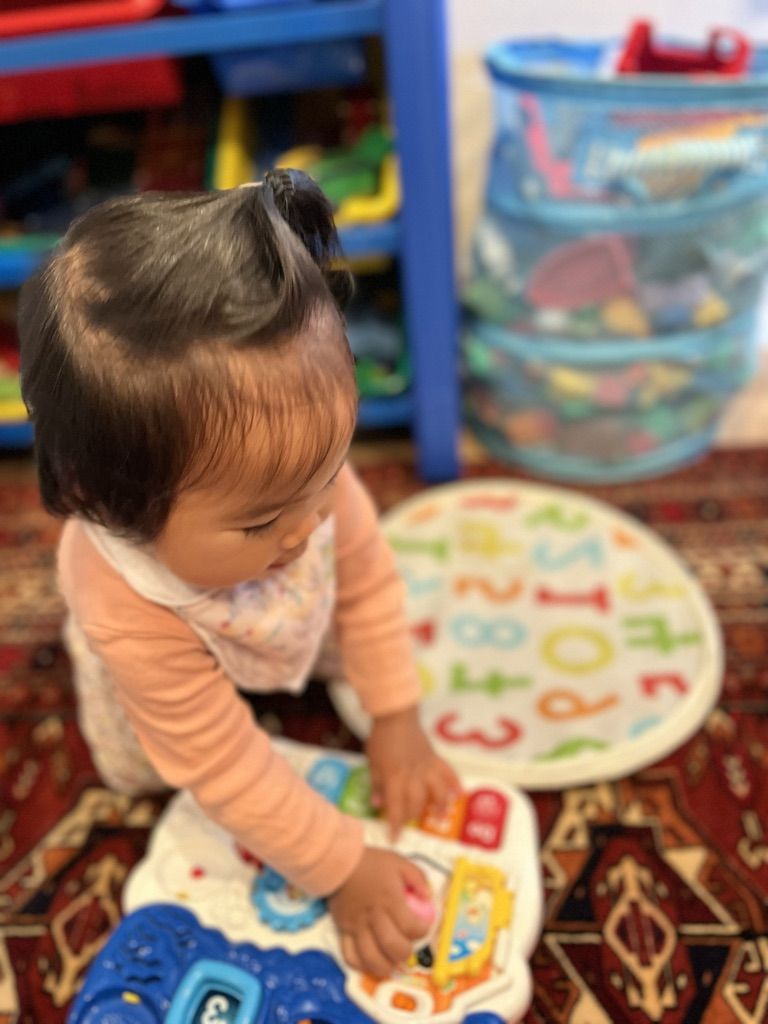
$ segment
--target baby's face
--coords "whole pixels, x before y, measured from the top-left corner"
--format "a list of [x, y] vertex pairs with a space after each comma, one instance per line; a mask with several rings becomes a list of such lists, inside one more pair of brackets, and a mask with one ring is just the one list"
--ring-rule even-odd
[[[204, 589], [217, 589], [260, 578], [302, 556], [310, 536], [335, 508], [335, 481], [344, 463], [355, 427], [356, 409], [354, 373], [337, 311], [319, 310], [301, 334], [263, 349], [253, 348], [229, 355], [231, 371], [241, 383], [241, 393], [263, 412], [241, 434], [231, 428], [232, 448], [219, 453], [208, 476], [179, 493], [163, 530], [154, 543], [154, 553], [178, 578]], [[325, 377], [318, 378], [313, 371], [322, 364], [326, 369]], [[334, 386], [337, 395], [327, 393]]]
[[293, 493], [284, 487], [260, 499], [254, 497], [253, 483], [247, 476], [224, 489], [219, 485], [209, 489], [201, 488], [182, 493], [154, 547], [155, 554], [176, 576], [192, 585], [208, 589], [227, 587], [263, 576], [297, 559], [305, 550], [310, 536], [334, 509], [337, 478], [346, 456], [349, 439], [336, 446], [305, 486]]

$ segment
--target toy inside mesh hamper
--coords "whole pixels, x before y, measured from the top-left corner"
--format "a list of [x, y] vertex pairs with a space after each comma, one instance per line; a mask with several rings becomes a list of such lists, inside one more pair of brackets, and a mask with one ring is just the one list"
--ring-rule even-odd
[[654, 41], [649, 25], [639, 24], [624, 47], [614, 42], [517, 41], [493, 46], [487, 57], [496, 99], [496, 136], [489, 168], [485, 211], [475, 231], [471, 274], [463, 295], [469, 316], [464, 340], [468, 420], [492, 453], [550, 478], [589, 482], [629, 480], [671, 470], [709, 450], [727, 401], [747, 382], [755, 367], [757, 315], [768, 265], [768, 55], [734, 33], [714, 32], [705, 51]]
[[[736, 33], [716, 32], [701, 60], [702, 70], [686, 69], [683, 47], [672, 47], [652, 46], [636, 28], [625, 46], [613, 40], [576, 43], [544, 38], [501, 43], [491, 48], [486, 57], [495, 92], [497, 137], [493, 161], [492, 191], [530, 200], [610, 204], [620, 207], [661, 203], [679, 204], [727, 193], [738, 195], [758, 191], [768, 172], [768, 56], [766, 49], [753, 49]], [[717, 65], [718, 47], [727, 52], [729, 46], [733, 59]]]

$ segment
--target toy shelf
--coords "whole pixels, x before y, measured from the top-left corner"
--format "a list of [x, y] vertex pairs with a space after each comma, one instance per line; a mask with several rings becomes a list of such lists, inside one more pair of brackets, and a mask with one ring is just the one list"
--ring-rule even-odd
[[[22, 239], [19, 245], [8, 245], [0, 241], [0, 289], [10, 290], [20, 287], [24, 280], [35, 271], [55, 240], [32, 235], [27, 239]], [[376, 255], [398, 255], [400, 233], [399, 224], [396, 220], [379, 224], [350, 227], [340, 230], [340, 239], [345, 253], [350, 257]]]
[[[378, 429], [394, 427], [409, 423], [414, 415], [414, 400], [411, 391], [391, 398], [366, 398], [361, 401], [358, 420], [360, 427], [367, 429]], [[33, 443], [33, 430], [30, 422], [0, 423], [0, 449], [27, 448]]]
[[[350, 227], [341, 230], [340, 237], [344, 251], [350, 257], [372, 255], [396, 255], [399, 250], [400, 231], [398, 220], [378, 224]], [[16, 289], [35, 270], [48, 251], [53, 240], [31, 236], [28, 247], [10, 247], [0, 244], [0, 289]], [[390, 398], [368, 398], [361, 401], [358, 424], [365, 429], [388, 428], [410, 423], [414, 415], [413, 395], [410, 392]], [[30, 423], [23, 422], [0, 422], [0, 448], [28, 448], [33, 442], [33, 433]]]
[[[454, 278], [448, 128], [444, 0], [303, 0], [295, 3], [229, 11], [167, 15], [142, 22], [0, 40], [0, 75], [159, 55], [186, 56], [304, 42], [381, 36], [393, 113], [403, 193], [400, 221], [355, 228], [342, 232], [342, 242], [348, 256], [379, 253], [400, 257], [406, 329], [409, 338], [413, 383], [410, 393], [396, 398], [363, 401], [360, 420], [362, 426], [410, 425], [416, 442], [420, 472], [428, 480], [449, 479], [458, 473], [459, 392], [456, 347], [458, 321]], [[10, 288], [19, 284], [35, 267], [43, 251], [13, 251], [0, 252], [0, 287]], [[32, 433], [28, 424], [0, 424], [0, 448], [27, 444]]]
[[28, 276], [32, 274], [56, 240], [54, 236], [44, 236], [38, 235], [18, 240], [0, 240], [0, 289], [11, 290], [19, 287]]
[[153, 55], [183, 56], [302, 42], [314, 42], [381, 34], [383, 26], [383, 9], [388, 0], [316, 0], [310, 2], [198, 14], [191, 13], [139, 22], [2, 40], [0, 47], [0, 74], [127, 59]]

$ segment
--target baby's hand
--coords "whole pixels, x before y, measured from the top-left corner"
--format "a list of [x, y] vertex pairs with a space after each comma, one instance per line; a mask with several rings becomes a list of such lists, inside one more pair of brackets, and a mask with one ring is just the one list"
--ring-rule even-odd
[[[429, 929], [430, 919], [410, 908], [430, 899], [429, 886], [422, 872], [408, 860], [391, 852], [366, 846], [360, 862], [351, 876], [327, 901], [329, 910], [340, 933], [342, 953], [349, 966], [378, 978], [387, 978], [398, 968], [406, 964], [417, 939], [424, 937]], [[409, 894], [411, 907], [407, 901]]]
[[452, 797], [460, 792], [460, 783], [453, 769], [435, 753], [419, 722], [417, 709], [413, 708], [374, 720], [366, 747], [371, 773], [373, 805], [383, 809], [390, 826], [391, 839], [396, 839], [401, 827], [411, 820], [418, 819], [427, 807], [433, 807], [439, 814], [446, 811]]

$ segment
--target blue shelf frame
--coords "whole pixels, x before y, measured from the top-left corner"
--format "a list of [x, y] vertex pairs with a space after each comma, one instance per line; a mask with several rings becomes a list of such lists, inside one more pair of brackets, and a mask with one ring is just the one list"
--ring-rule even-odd
[[410, 391], [397, 396], [373, 398], [365, 398], [361, 400], [358, 419], [359, 426], [364, 429], [377, 429], [401, 426], [410, 422], [414, 413], [414, 399]]
[[0, 423], [0, 449], [27, 449], [32, 446], [34, 439], [33, 427], [29, 421], [20, 421], [18, 422]]
[[[399, 224], [379, 225], [379, 239], [373, 229], [355, 229], [344, 238], [349, 256], [394, 251], [400, 256], [406, 328], [410, 343], [413, 374], [413, 394], [380, 402], [393, 402], [386, 424], [410, 421], [416, 443], [419, 472], [428, 481], [451, 479], [458, 474], [459, 388], [457, 344], [458, 320], [453, 254], [448, 107], [447, 51], [444, 0], [326, 0], [218, 13], [189, 13], [137, 23], [0, 41], [0, 74], [166, 54], [180, 56], [303, 42], [381, 35], [383, 43], [403, 184], [403, 209]], [[0, 426], [0, 446], [8, 446], [19, 431], [29, 431], [28, 425]], [[363, 402], [361, 423], [385, 425], [370, 409], [380, 410], [378, 402], [373, 406]]]
[[312, 42], [377, 35], [382, 31], [383, 7], [390, 0], [324, 0], [315, 2], [210, 13], [193, 12], [143, 21], [75, 31], [6, 39], [0, 41], [0, 74], [161, 55], [180, 56], [271, 46], [302, 42]]
[[0, 251], [0, 289], [11, 290], [20, 287], [24, 280], [34, 272], [43, 257], [43, 253], [38, 250], [29, 250], [19, 249], [13, 250]]
[[443, 0], [383, 0], [384, 38], [388, 84], [393, 106], [403, 189], [402, 228], [402, 277], [406, 330], [411, 346], [414, 408], [413, 421], [421, 475], [432, 481], [451, 479], [458, 475], [458, 442], [460, 411], [457, 341], [458, 333], [450, 164], [446, 22]]

